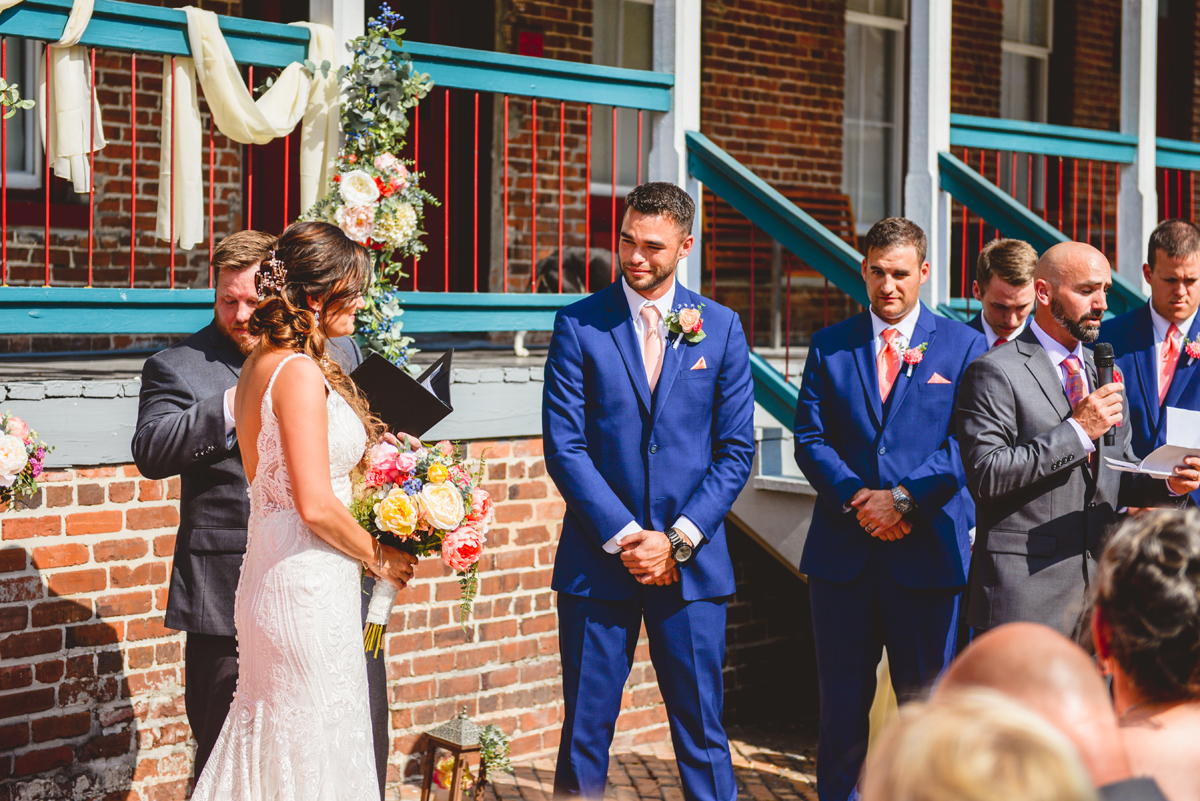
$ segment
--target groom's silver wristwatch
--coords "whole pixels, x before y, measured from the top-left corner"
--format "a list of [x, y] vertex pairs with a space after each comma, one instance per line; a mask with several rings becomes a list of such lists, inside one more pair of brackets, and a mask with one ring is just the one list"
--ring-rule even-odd
[[909, 513], [915, 508], [915, 504], [912, 498], [901, 487], [895, 487], [890, 490], [893, 498], [894, 509], [902, 515]]
[[675, 562], [681, 565], [687, 562], [692, 558], [694, 551], [693, 547], [684, 539], [674, 527], [670, 527], [664, 532], [671, 544], [672, 548], [671, 555]]

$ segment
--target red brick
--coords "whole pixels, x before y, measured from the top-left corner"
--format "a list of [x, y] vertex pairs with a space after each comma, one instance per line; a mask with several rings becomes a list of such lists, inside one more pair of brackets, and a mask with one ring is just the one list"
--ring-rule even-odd
[[127, 503], [133, 500], [135, 493], [135, 484], [131, 481], [125, 482], [114, 482], [108, 485], [108, 498], [111, 503], [116, 503], [120, 504]]
[[150, 611], [153, 603], [152, 593], [146, 591], [98, 597], [95, 601], [95, 613], [101, 619], [139, 614], [143, 614]]
[[33, 670], [30, 664], [0, 667], [0, 691], [17, 689], [31, 685], [33, 678]]
[[154, 648], [150, 646], [130, 648], [127, 651], [127, 656], [129, 668], [135, 670], [139, 670], [149, 668], [154, 665]]
[[61, 660], [49, 660], [35, 665], [35, 677], [39, 683], [47, 684], [57, 682], [62, 678], [64, 670], [64, 662]]
[[62, 648], [63, 640], [62, 632], [58, 630], [43, 630], [9, 635], [0, 641], [0, 658], [11, 659], [29, 657], [39, 654], [57, 651]]
[[34, 626], [41, 628], [81, 622], [91, 618], [91, 610], [89, 606], [68, 600], [59, 600], [38, 604], [32, 608], [32, 621]]
[[122, 472], [125, 477], [136, 478], [140, 477], [141, 474], [136, 465], [124, 465]]
[[72, 764], [74, 760], [74, 753], [71, 747], [66, 745], [48, 749], [28, 752], [17, 757], [14, 766], [14, 775], [19, 776], [41, 773], [57, 768]]
[[23, 539], [37, 537], [56, 536], [60, 534], [62, 529], [62, 518], [58, 515], [32, 518], [15, 518], [4, 520], [1, 528], [3, 540]]
[[40, 579], [35, 576], [0, 579], [0, 603], [12, 603], [33, 600], [42, 596], [42, 587]]
[[130, 641], [170, 636], [178, 633], [162, 625], [162, 618], [156, 617], [143, 620], [130, 620], [126, 632], [126, 639]]
[[132, 568], [124, 565], [118, 565], [110, 568], [110, 575], [111, 585], [114, 589], [165, 583], [167, 579], [166, 563], [158, 562], [142, 564]]
[[55, 739], [63, 739], [80, 736], [87, 733], [91, 727], [92, 719], [90, 711], [61, 716], [36, 719], [31, 724], [33, 740], [37, 742], [44, 742]]
[[132, 674], [126, 677], [131, 695], [136, 696], [158, 691], [168, 688], [177, 683], [178, 676], [175, 670], [171, 668]]
[[56, 486], [50, 485], [45, 487], [46, 495], [46, 504], [48, 508], [56, 508], [70, 506], [74, 503], [74, 487], [71, 485]]
[[14, 749], [27, 744], [30, 738], [28, 723], [22, 722], [5, 726], [0, 726], [0, 751]]
[[145, 539], [126, 539], [124, 540], [111, 540], [93, 544], [92, 549], [95, 560], [101, 562], [138, 559], [146, 555], [148, 551], [148, 545]]
[[174, 527], [179, 524], [179, 516], [176, 508], [169, 506], [158, 506], [160, 507], [137, 508], [130, 509], [126, 514], [127, 525], [130, 530], [144, 530]]
[[104, 487], [98, 484], [82, 484], [77, 486], [78, 506], [90, 506], [99, 505], [103, 503], [105, 499], [105, 492]]
[[494, 506], [495, 512], [496, 522], [501, 524], [510, 523], [528, 522], [532, 520], [532, 506], [527, 503], [501, 503]]
[[122, 515], [120, 511], [114, 510], [98, 511], [69, 514], [66, 519], [66, 531], [68, 535], [74, 536], [117, 532], [121, 530], [122, 522]]
[[160, 557], [169, 557], [173, 555], [175, 545], [176, 535], [172, 534], [170, 535], [164, 535], [155, 537], [153, 541], [153, 551], [155, 556]]
[[80, 704], [100, 704], [115, 700], [120, 696], [120, 685], [117, 679], [113, 677], [91, 678], [76, 681], [65, 681], [59, 685], [59, 706], [64, 708]]
[[76, 678], [91, 677], [95, 676], [95, 663], [94, 654], [88, 653], [69, 657], [66, 661], [66, 669], [65, 674], [67, 678]]
[[0, 549], [0, 573], [21, 571], [25, 569], [27, 560], [25, 548], [9, 548], [7, 549]]
[[139, 502], [158, 501], [163, 500], [164, 491], [163, 482], [156, 480], [143, 480], [139, 482]]
[[117, 476], [117, 467], [97, 467], [95, 468], [82, 468], [75, 471], [80, 478], [108, 478]]
[[122, 638], [125, 623], [118, 621], [69, 627], [66, 631], [66, 641], [68, 648], [91, 647], [119, 642]]
[[7, 606], [5, 607], [0, 607], [0, 632], [17, 631], [24, 629], [28, 622], [28, 614], [27, 609], [23, 606]]
[[69, 572], [57, 572], [47, 575], [47, 583], [51, 594], [61, 596], [72, 596], [101, 590], [105, 589], [107, 582], [106, 572], [102, 569], [89, 569]]
[[0, 698], [0, 718], [8, 718], [24, 716], [50, 709], [54, 706], [54, 689], [46, 688], [5, 695]]
[[167, 480], [166, 500], [180, 500], [181, 484], [179, 476], [173, 476]]
[[121, 672], [124, 668], [122, 653], [119, 651], [106, 651], [96, 654], [96, 671], [98, 675], [107, 675]]
[[90, 559], [87, 546], [77, 543], [63, 543], [52, 546], [33, 548], [32, 555], [34, 564], [41, 570], [85, 564]]
[[80, 761], [84, 761], [121, 756], [133, 750], [132, 731], [121, 731], [115, 733], [99, 736], [94, 738], [84, 745], [79, 754]]

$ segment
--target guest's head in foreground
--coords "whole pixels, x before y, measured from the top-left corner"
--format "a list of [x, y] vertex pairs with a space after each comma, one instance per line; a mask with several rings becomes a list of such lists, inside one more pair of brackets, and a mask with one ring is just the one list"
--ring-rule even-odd
[[860, 786], [863, 801], [1085, 801], [1097, 798], [1087, 774], [1070, 742], [1041, 717], [999, 693], [980, 688], [943, 693], [931, 702], [910, 704], [901, 709], [899, 720], [886, 730], [868, 757]]
[[1179, 219], [1170, 219], [1159, 224], [1150, 235], [1147, 252], [1147, 262], [1143, 267], [1144, 277], [1151, 290], [1151, 307], [1167, 322], [1181, 326], [1194, 316], [1200, 305], [1200, 230], [1191, 222]]
[[999, 692], [1035, 712], [1060, 731], [1075, 745], [1095, 785], [1099, 787], [1128, 779], [1131, 774], [1119, 734], [1117, 721], [1105, 684], [1087, 653], [1080, 647], [1049, 627], [1032, 623], [1011, 623], [989, 631], [972, 642], [952, 664], [935, 691], [936, 695], [972, 688], [985, 688]]
[[669, 182], [650, 182], [638, 186], [626, 196], [624, 218], [621, 223], [619, 254], [621, 271], [629, 287], [648, 299], [656, 300], [670, 290], [678, 262], [691, 252], [694, 240], [691, 233], [695, 211], [694, 201], [683, 189]]
[[919, 302], [920, 286], [927, 282], [930, 274], [930, 266], [926, 260], [927, 240], [924, 230], [911, 221], [897, 216], [881, 220], [872, 226], [865, 238], [866, 253], [860, 269], [866, 285], [871, 309], [884, 323], [895, 324], [909, 315]]
[[247, 324], [257, 305], [258, 299], [255, 284], [255, 278], [261, 262], [268, 258], [277, 237], [258, 231], [247, 230], [233, 233], [222, 240], [214, 249], [211, 264], [215, 282], [214, 316], [218, 329], [242, 352], [247, 353], [254, 347], [255, 339], [247, 329]]
[[1110, 264], [1102, 252], [1087, 244], [1076, 242], [1063, 242], [1053, 246], [1040, 257], [1034, 276], [1035, 320], [1040, 328], [1070, 351], [1079, 343], [1090, 344], [1098, 338], [1102, 317], [1107, 308], [1106, 295], [1112, 284]]
[[1018, 332], [1033, 309], [1034, 297], [1033, 279], [1038, 260], [1037, 253], [1029, 243], [1015, 239], [996, 239], [986, 244], [979, 254], [973, 286], [973, 296], [980, 301], [982, 319], [999, 338], [1010, 339]]

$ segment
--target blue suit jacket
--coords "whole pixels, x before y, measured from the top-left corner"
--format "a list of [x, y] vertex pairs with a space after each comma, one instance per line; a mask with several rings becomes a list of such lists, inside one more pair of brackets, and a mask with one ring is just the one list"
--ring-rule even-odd
[[[978, 313], [968, 321], [967, 325], [982, 334], [985, 333], [984, 331], [981, 313]], [[985, 337], [985, 345], [986, 343], [986, 335]]]
[[[1132, 427], [1132, 448], [1137, 457], [1142, 458], [1165, 443], [1165, 417], [1158, 401], [1158, 366], [1150, 308], [1148, 304], [1101, 324], [1101, 339], [1113, 345], [1117, 365], [1123, 374], [1130, 410], [1129, 423]], [[1190, 359], [1182, 353], [1165, 400], [1165, 406], [1200, 411], [1200, 363]], [[1190, 341], [1200, 337], [1200, 315], [1196, 316], [1189, 332], [1184, 332]], [[1194, 503], [1200, 504], [1200, 489], [1191, 496]]]
[[[661, 532], [685, 514], [706, 537], [681, 573], [683, 598], [688, 601], [729, 595], [736, 590], [722, 522], [749, 477], [755, 449], [753, 429], [753, 390], [747, 344], [736, 313], [677, 285], [675, 305], [702, 304], [704, 339], [694, 345], [670, 335], [659, 380], [652, 397], [621, 281], [558, 312], [546, 366], [543, 409], [544, 453], [548, 472], [567, 504], [553, 575], [553, 590], [605, 600], [622, 600], [634, 595], [639, 586], [617, 555], [606, 553], [602, 546], [632, 519], [644, 528]], [[703, 356], [706, 369], [691, 369]]]
[[[861, 574], [873, 549], [885, 558], [890, 574], [901, 585], [915, 589], [946, 588], [965, 585], [970, 552], [967, 531], [975, 524], [959, 452], [954, 417], [960, 378], [967, 365], [987, 350], [985, 337], [965, 325], [936, 315], [923, 305], [912, 338], [913, 347], [927, 341], [928, 348], [910, 378], [904, 365], [884, 409], [880, 396], [869, 311], [818, 332], [813, 338], [801, 386], [795, 421], [796, 463], [819, 494], [799, 567], [802, 573], [830, 581], [851, 582]], [[890, 488], [903, 484], [917, 503], [912, 532], [898, 541], [885, 542], [872, 537], [859, 526], [854, 512], [843, 509], [859, 488]], [[929, 383], [936, 373], [947, 383]]]

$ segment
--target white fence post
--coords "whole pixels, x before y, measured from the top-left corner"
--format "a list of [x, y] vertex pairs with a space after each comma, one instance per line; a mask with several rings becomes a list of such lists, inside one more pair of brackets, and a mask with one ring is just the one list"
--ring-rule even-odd
[[1128, 276], [1149, 295], [1149, 287], [1142, 281], [1140, 268], [1144, 261], [1146, 242], [1157, 222], [1156, 149], [1157, 0], [1124, 0], [1122, 8], [1120, 108], [1120, 132], [1138, 137], [1135, 162], [1120, 166], [1120, 192], [1118, 198], [1117, 263], [1123, 276]]

